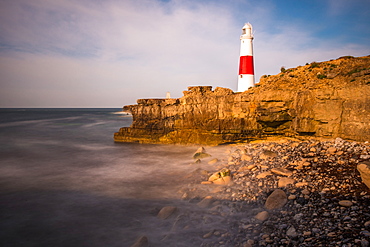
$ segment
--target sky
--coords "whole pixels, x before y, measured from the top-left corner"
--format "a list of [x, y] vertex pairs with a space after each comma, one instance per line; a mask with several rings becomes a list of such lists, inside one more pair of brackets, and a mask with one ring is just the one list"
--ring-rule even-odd
[[282, 66], [289, 68], [313, 62], [325, 61], [347, 55], [360, 56], [370, 55], [370, 0], [203, 0], [0, 0], [0, 108], [13, 107], [108, 107], [120, 108], [125, 105], [134, 104], [138, 98], [165, 98], [168, 91], [174, 99], [181, 97], [188, 86], [205, 85], [229, 88], [236, 91], [237, 85], [241, 28], [249, 21], [253, 26], [254, 37], [253, 44], [256, 83], [262, 75], [278, 74]]

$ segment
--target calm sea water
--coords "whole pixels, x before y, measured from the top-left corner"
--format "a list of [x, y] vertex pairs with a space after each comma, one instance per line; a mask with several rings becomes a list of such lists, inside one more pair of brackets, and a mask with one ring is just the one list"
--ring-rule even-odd
[[[132, 120], [130, 116], [115, 113], [121, 109], [0, 109], [0, 246], [131, 246], [137, 237], [144, 235], [148, 236], [152, 246], [165, 246], [161, 240], [166, 231], [165, 226], [159, 233], [158, 220], [152, 213], [157, 209], [174, 203], [180, 197], [176, 193], [179, 177], [195, 168], [190, 165], [192, 155], [197, 147], [129, 144], [118, 144], [113, 142], [113, 134], [121, 127], [130, 125]], [[191, 246], [190, 240], [177, 241], [176, 237], [173, 243], [165, 243], [174, 246]]]

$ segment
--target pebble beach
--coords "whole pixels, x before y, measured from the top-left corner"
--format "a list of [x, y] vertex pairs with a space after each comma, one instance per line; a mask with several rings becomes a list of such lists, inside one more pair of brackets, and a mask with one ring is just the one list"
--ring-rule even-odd
[[[241, 246], [245, 247], [256, 246], [360, 246], [365, 247], [370, 245], [370, 191], [363, 180], [365, 175], [359, 172], [358, 166], [368, 166], [370, 158], [370, 144], [366, 142], [358, 142], [348, 141], [338, 138], [334, 140], [320, 140], [312, 139], [304, 141], [286, 139], [275, 141], [266, 141], [223, 147], [224, 154], [209, 152], [207, 147], [198, 149], [194, 157], [194, 171], [184, 176], [185, 184], [178, 192], [183, 203], [158, 209], [155, 213], [170, 230], [172, 237], [179, 234], [195, 238], [194, 246]], [[144, 236], [131, 246], [150, 246], [150, 240]], [[169, 233], [164, 239], [172, 238]], [[215, 180], [215, 175], [219, 175], [219, 180]]]

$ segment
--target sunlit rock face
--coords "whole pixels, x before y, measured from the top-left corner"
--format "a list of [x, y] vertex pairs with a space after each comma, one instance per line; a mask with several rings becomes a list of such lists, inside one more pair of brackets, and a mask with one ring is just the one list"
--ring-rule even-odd
[[114, 136], [115, 142], [128, 142], [177, 144], [195, 144], [216, 145], [225, 143], [242, 141], [270, 136], [308, 136], [334, 138], [339, 137], [352, 140], [365, 141], [370, 139], [370, 56], [365, 57], [344, 57], [331, 61], [309, 64], [291, 69], [284, 69], [280, 74], [271, 76], [262, 76], [260, 82], [253, 88], [241, 93], [236, 93], [229, 89], [216, 87], [213, 91], [211, 86], [189, 87], [182, 98], [174, 99], [139, 99], [136, 105], [125, 106], [124, 110], [132, 112], [133, 122], [130, 128], [121, 128]]

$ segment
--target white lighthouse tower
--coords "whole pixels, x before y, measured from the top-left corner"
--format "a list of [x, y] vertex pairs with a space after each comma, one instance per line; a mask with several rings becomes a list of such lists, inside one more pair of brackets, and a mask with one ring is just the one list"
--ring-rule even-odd
[[242, 92], [246, 90], [250, 87], [254, 87], [254, 75], [253, 52], [253, 47], [252, 40], [253, 42], [252, 27], [251, 23], [246, 23], [242, 29], [242, 34], [240, 37], [241, 42], [240, 53], [239, 72], [238, 83], [238, 87], [237, 91]]

